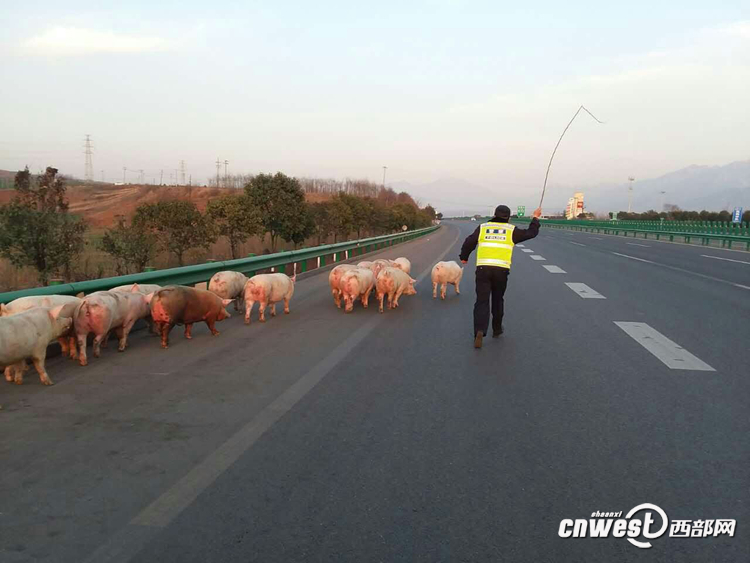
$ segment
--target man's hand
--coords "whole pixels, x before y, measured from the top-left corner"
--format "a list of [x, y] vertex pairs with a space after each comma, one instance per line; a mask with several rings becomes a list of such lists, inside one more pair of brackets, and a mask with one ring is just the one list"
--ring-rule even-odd
[[538, 208], [533, 212], [533, 217], [538, 219], [541, 215], [542, 213], [542, 209], [540, 208], [542, 207]]
[[462, 265], [463, 264], [467, 264], [467, 260], [461, 260]]

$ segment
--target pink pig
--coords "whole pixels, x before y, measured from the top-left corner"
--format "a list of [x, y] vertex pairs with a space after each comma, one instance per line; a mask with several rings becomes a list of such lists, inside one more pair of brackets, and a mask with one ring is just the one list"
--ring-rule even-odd
[[399, 268], [389, 267], [382, 270], [378, 275], [376, 282], [377, 297], [379, 302], [379, 312], [383, 313], [383, 302], [386, 295], [388, 296], [388, 309], [398, 308], [399, 304], [398, 301], [401, 295], [415, 295], [416, 291], [414, 287], [416, 280], [411, 277]]
[[351, 270], [346, 271], [342, 276], [339, 283], [340, 290], [345, 302], [345, 312], [352, 312], [354, 300], [359, 298], [364, 308], [368, 308], [369, 296], [375, 284], [375, 277], [371, 269], [365, 268], [356, 268]]
[[259, 302], [259, 322], [265, 322], [265, 309], [270, 303], [272, 316], [276, 315], [275, 308], [276, 302], [284, 301], [284, 314], [290, 314], [289, 304], [294, 292], [296, 278], [296, 274], [291, 278], [285, 274], [279, 273], [256, 275], [249, 279], [245, 287], [245, 324], [250, 324], [251, 311], [255, 302]]

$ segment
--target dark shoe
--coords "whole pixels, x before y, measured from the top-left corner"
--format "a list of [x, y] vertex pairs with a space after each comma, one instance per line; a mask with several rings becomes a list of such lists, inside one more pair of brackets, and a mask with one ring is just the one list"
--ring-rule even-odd
[[482, 331], [478, 331], [475, 336], [474, 345], [475, 349], [481, 349], [482, 347], [483, 333]]
[[498, 333], [498, 331], [493, 331], [493, 333], [492, 337], [494, 338], [498, 338], [504, 333], [504, 329], [501, 325], [501, 327]]

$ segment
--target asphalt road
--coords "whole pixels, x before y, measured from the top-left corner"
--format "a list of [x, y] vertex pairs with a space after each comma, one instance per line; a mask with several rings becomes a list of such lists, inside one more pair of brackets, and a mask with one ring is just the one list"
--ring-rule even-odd
[[[506, 302], [506, 333], [477, 351], [472, 348], [473, 265], [467, 266], [460, 297], [449, 288], [447, 301], [432, 301], [429, 269], [439, 259], [457, 259], [459, 244], [477, 223], [446, 223], [437, 233], [379, 254], [387, 257], [408, 256], [419, 295], [401, 298], [401, 308], [380, 315], [374, 307], [347, 315], [334, 307], [324, 274], [300, 279], [290, 313], [245, 327], [239, 314], [221, 324], [218, 338], [197, 325], [189, 342], [175, 328], [168, 351], [160, 350], [157, 338], [137, 332], [125, 354], [111, 347], [84, 369], [60, 357], [47, 363], [56, 386], [44, 389], [30, 371], [23, 386], [5, 385], [0, 396], [4, 432], [0, 441], [0, 562], [56, 562], [531, 561], [747, 561], [750, 557], [750, 416], [750, 387], [747, 354], [750, 330], [750, 254], [550, 229], [515, 251]], [[662, 536], [641, 550], [621, 538], [560, 538], [557, 532], [562, 519], [588, 519], [593, 511], [627, 511], [644, 502], [660, 506], [672, 520], [736, 519], [735, 537], [677, 538]], [[566, 273], [552, 273], [543, 266], [556, 266]]]

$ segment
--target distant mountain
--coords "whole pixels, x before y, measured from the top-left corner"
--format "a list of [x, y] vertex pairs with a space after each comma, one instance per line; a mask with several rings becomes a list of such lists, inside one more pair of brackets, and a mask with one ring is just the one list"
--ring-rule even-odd
[[[693, 165], [652, 179], [636, 180], [633, 184], [633, 211], [641, 212], [651, 209], [661, 211], [664, 204], [672, 204], [686, 210], [700, 210], [719, 211], [725, 209], [730, 210], [736, 206], [750, 208], [750, 160], [735, 162], [721, 166], [703, 166]], [[585, 192], [586, 208], [591, 211], [600, 212], [628, 210], [628, 183], [578, 189]]]
[[458, 178], [443, 178], [435, 181], [423, 184], [413, 184], [409, 182], [398, 182], [388, 183], [388, 186], [398, 192], [404, 191], [408, 193], [422, 205], [430, 204], [445, 215], [484, 214], [491, 213], [500, 195], [487, 188]]

